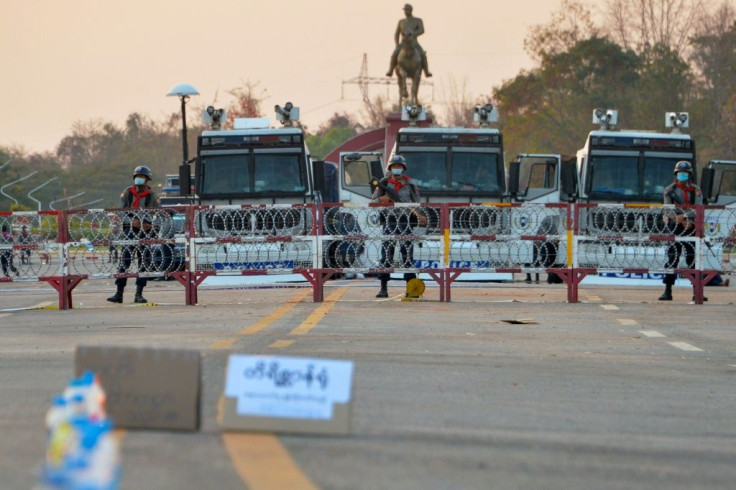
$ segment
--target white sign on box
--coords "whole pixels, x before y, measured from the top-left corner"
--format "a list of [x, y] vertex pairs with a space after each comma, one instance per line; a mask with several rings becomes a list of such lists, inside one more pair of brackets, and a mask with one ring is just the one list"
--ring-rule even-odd
[[334, 403], [347, 403], [351, 396], [353, 361], [343, 361], [307, 358], [266, 356], [230, 355], [226, 373], [225, 396], [235, 398], [237, 402], [237, 411], [239, 415], [326, 420], [332, 419]]

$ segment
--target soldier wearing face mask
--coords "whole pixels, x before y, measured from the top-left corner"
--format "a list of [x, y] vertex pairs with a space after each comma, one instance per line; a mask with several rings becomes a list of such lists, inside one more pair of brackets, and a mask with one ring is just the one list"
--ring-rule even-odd
[[[675, 210], [667, 210], [664, 217], [667, 225], [675, 236], [695, 236], [695, 210], [693, 206], [704, 204], [702, 190], [693, 181], [693, 171], [692, 164], [687, 161], [678, 161], [674, 167], [675, 181], [664, 189], [664, 204], [673, 204], [677, 206]], [[685, 252], [685, 260], [688, 268], [693, 268], [695, 261], [695, 246], [693, 242], [685, 242], [675, 241], [668, 247], [666, 268], [677, 269], [681, 255]], [[677, 274], [665, 274], [663, 281], [665, 285], [665, 291], [658, 299], [662, 301], [672, 301], [672, 287], [676, 280]]]
[[[416, 203], [420, 201], [419, 191], [417, 187], [406, 174], [407, 162], [401, 155], [395, 155], [389, 160], [388, 171], [388, 176], [378, 182], [372, 197], [375, 203], [389, 204], [397, 202]], [[386, 208], [380, 212], [384, 235], [412, 235], [414, 225], [425, 226], [427, 222], [426, 217], [415, 208]], [[413, 245], [411, 240], [398, 240], [382, 241], [380, 264], [381, 268], [390, 268], [395, 251], [395, 247], [398, 241], [402, 268], [413, 268]], [[381, 298], [388, 297], [387, 285], [390, 278], [390, 273], [383, 273], [378, 275], [381, 284], [380, 289], [376, 297]], [[405, 273], [404, 278], [407, 283], [417, 275], [413, 273]]]
[[[120, 198], [120, 208], [135, 210], [152, 207], [156, 201], [152, 190], [148, 183], [152, 178], [152, 171], [146, 166], [139, 166], [134, 169], [133, 176], [133, 185], [123, 191]], [[126, 240], [138, 240], [152, 237], [154, 232], [150, 217], [146, 212], [137, 212], [123, 213], [121, 221], [123, 234]], [[133, 258], [137, 256], [139, 273], [145, 269], [143, 258], [145, 252], [142, 245], [124, 245], [121, 251], [117, 274], [125, 274], [131, 266]], [[127, 277], [118, 277], [115, 282], [117, 289], [115, 294], [106, 300], [115, 303], [122, 303], [124, 290], [127, 284]], [[147, 279], [143, 277], [136, 277], [136, 291], [134, 299], [134, 303], [145, 303], [149, 302], [142, 296], [143, 289], [147, 284]]]

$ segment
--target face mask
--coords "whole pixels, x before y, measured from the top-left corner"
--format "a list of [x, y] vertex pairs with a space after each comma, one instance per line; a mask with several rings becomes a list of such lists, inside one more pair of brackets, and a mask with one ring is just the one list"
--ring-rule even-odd
[[397, 176], [402, 174], [403, 173], [403, 169], [399, 168], [394, 168], [390, 169], [392, 174]]
[[134, 180], [134, 184], [140, 186], [145, 185], [146, 181], [147, 180], [143, 177], [135, 177]]
[[688, 172], [678, 172], [677, 175], [677, 180], [681, 182], [685, 182], [685, 181], [689, 180], [690, 177]]

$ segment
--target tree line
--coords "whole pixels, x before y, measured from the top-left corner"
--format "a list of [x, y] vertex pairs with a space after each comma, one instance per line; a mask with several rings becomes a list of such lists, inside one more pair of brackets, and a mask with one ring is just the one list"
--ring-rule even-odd
[[493, 98], [499, 106], [506, 153], [537, 152], [572, 154], [583, 145], [588, 132], [592, 129], [592, 113], [595, 108], [619, 110], [619, 128], [665, 130], [665, 112], [689, 112], [689, 132], [696, 142], [697, 156], [700, 166], [711, 159], [736, 159], [733, 136], [736, 125], [736, 15], [730, 0], [715, 5], [705, 0], [606, 0], [602, 23], [593, 22], [593, 13], [579, 1], [565, 0], [548, 24], [534, 27], [525, 41], [525, 49], [537, 62], [536, 66], [493, 89]]
[[[532, 27], [523, 46], [536, 65], [476, 98], [480, 102], [492, 101], [499, 109], [507, 161], [522, 152], [536, 152], [572, 154], [582, 146], [591, 128], [591, 115], [594, 108], [618, 109], [620, 128], [664, 130], [664, 112], [689, 112], [691, 124], [688, 132], [695, 138], [700, 166], [711, 159], [735, 159], [736, 103], [736, 12], [730, 0], [716, 4], [708, 0], [606, 0], [597, 13], [576, 0], [564, 0], [547, 24]], [[131, 181], [131, 169], [140, 164], [149, 165], [155, 173], [155, 184], [163, 183], [165, 174], [176, 174], [181, 160], [181, 115], [175, 112], [159, 121], [134, 111], [122, 125], [96, 120], [74, 123], [71, 134], [63, 138], [53, 152], [30, 153], [22, 149], [0, 147], [0, 181], [3, 186], [35, 171], [36, 176], [4, 188], [19, 204], [0, 195], [0, 210], [38, 209], [27, 193], [46, 181], [57, 178], [32, 194], [44, 207], [56, 200], [55, 209], [75, 208], [92, 201], [94, 207], [116, 207], [121, 189]], [[355, 134], [380, 126], [386, 114], [398, 109], [380, 96], [373, 100], [365, 99], [362, 114], [338, 113], [317, 129], [305, 128], [312, 157], [321, 158]], [[226, 127], [237, 117], [261, 117], [265, 92], [250, 82], [229, 92], [234, 97], [227, 109]], [[467, 118], [476, 102], [462, 90], [455, 91], [444, 120], [436, 114], [432, 115], [439, 125], [468, 124]], [[189, 148], [196, 148], [196, 135], [205, 128], [194, 120], [188, 125]], [[84, 192], [72, 201], [63, 199]]]

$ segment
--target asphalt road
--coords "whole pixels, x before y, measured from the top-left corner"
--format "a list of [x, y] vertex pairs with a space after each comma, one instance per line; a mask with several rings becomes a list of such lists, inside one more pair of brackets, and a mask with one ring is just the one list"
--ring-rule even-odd
[[[389, 300], [375, 300], [376, 282], [371, 280], [330, 281], [322, 304], [312, 303], [310, 290], [290, 283], [283, 288], [258, 289], [227, 287], [200, 288], [198, 306], [185, 306], [183, 288], [174, 282], [151, 282], [145, 293], [157, 306], [133, 306], [131, 290], [123, 306], [104, 301], [115, 289], [108, 280], [84, 281], [74, 292], [73, 310], [59, 311], [57, 294], [44, 283], [0, 282], [0, 488], [13, 490], [34, 488], [45, 448], [44, 416], [53, 394], [61, 390], [73, 374], [74, 348], [80, 344], [197, 349], [202, 353], [202, 430], [192, 433], [129, 430], [121, 435], [123, 466], [122, 489], [233, 489], [252, 488], [395, 489], [731, 489], [736, 487], [736, 332], [733, 288], [707, 288], [708, 304], [689, 305], [690, 289], [677, 287], [673, 303], [658, 303], [659, 287], [581, 287], [579, 304], [567, 304], [564, 285], [460, 284], [453, 288], [452, 303], [439, 303], [437, 289], [428, 284], [425, 301], [403, 302], [400, 282], [391, 283]], [[222, 433], [216, 422], [216, 404], [223, 390], [225, 364], [230, 353], [265, 354], [354, 360], [355, 371], [350, 433], [346, 436]]]

